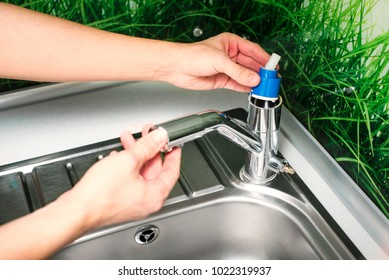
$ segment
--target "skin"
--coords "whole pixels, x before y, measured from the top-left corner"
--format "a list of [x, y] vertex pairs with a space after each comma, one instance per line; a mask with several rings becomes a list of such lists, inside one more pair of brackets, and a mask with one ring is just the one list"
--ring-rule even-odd
[[156, 80], [169, 82], [177, 86], [189, 89], [207, 89], [225, 88], [248, 92], [251, 87], [256, 86], [259, 82], [258, 70], [261, 66], [265, 65], [270, 56], [258, 45], [248, 41], [234, 34], [224, 33], [201, 42], [190, 44], [176, 43], [138, 38], [103, 31], [78, 24], [4, 3], [0, 3], [0, 62], [0, 77], [26, 80], [59, 82], [66, 81], [121, 80]]
[[[232, 34], [224, 33], [201, 42], [189, 44], [176, 43], [132, 37], [107, 32], [0, 2], [0, 77], [15, 79], [52, 82], [114, 80], [151, 80], [167, 82], [186, 89], [205, 90], [224, 88], [245, 92], [259, 83], [258, 69], [265, 65], [270, 56], [258, 45]], [[0, 259], [40, 259], [47, 258], [61, 248], [87, 232], [103, 226], [144, 218], [160, 209], [178, 178], [181, 153], [180, 149], [175, 149], [162, 159], [159, 152], [168, 141], [166, 133], [159, 129], [147, 134], [150, 126], [144, 126], [142, 138], [136, 142], [129, 131], [122, 133], [121, 140], [125, 150], [115, 152], [92, 166], [75, 187], [48, 205], [30, 214], [1, 226], [0, 231], [1, 248]]]
[[42, 259], [47, 258], [59, 249], [92, 229], [108, 225], [144, 218], [160, 209], [179, 176], [181, 152], [178, 148], [165, 155], [163, 163], [159, 153], [167, 141], [167, 134], [162, 130], [156, 130], [135, 141], [130, 131], [122, 132], [121, 141], [125, 149], [119, 152], [114, 152], [91, 167], [74, 188], [60, 196], [57, 200], [30, 214], [0, 227], [0, 240], [8, 240], [2, 243], [0, 253], [0, 259]]

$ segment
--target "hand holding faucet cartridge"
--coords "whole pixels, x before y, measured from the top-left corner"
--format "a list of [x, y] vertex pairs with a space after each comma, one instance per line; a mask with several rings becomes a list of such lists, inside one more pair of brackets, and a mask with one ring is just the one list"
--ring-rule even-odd
[[200, 113], [187, 116], [154, 126], [153, 129], [163, 129], [167, 132], [169, 139], [166, 149], [176, 146], [181, 146], [185, 143], [199, 138], [208, 133], [215, 131], [247, 151], [245, 164], [242, 168], [240, 174], [242, 180], [246, 182], [255, 183], [263, 183], [272, 179], [280, 172], [295, 173], [287, 161], [277, 156], [278, 150], [278, 134], [280, 122], [282, 99], [279, 95], [279, 91], [281, 79], [278, 74], [276, 67], [280, 58], [277, 54], [273, 54], [264, 68], [260, 68], [261, 83], [252, 89], [249, 97], [248, 114], [247, 123], [243, 123], [242, 121], [232, 118], [221, 112], [215, 111], [207, 111]]
[[260, 154], [247, 153], [245, 165], [241, 171], [241, 177], [244, 181], [257, 182], [259, 183], [273, 179], [277, 173], [281, 172], [294, 173], [294, 171], [285, 160], [277, 156], [278, 150], [278, 135], [280, 123], [282, 99], [279, 95], [279, 91], [281, 82], [281, 78], [278, 74], [276, 67], [280, 59], [279, 55], [273, 53], [265, 67], [261, 68], [259, 73], [261, 78], [260, 84], [251, 90], [249, 99], [247, 124], [251, 130], [255, 132], [261, 140], [262, 146], [262, 150]]

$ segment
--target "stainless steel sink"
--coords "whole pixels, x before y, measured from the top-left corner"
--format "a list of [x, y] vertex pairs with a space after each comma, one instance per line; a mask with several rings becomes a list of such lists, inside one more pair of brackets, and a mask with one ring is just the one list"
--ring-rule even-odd
[[[239, 172], [244, 163], [243, 152], [235, 146], [214, 135], [208, 135], [205, 139], [185, 144], [180, 179], [162, 210], [145, 220], [123, 224], [89, 233], [57, 253], [53, 258], [92, 259], [137, 259], [178, 258], [182, 259], [221, 258], [316, 258], [331, 259], [344, 258], [389, 259], [389, 221], [331, 157], [287, 109], [283, 106], [280, 125], [279, 150], [296, 171], [298, 175], [278, 176], [270, 184], [255, 186], [240, 183]], [[125, 129], [140, 130], [144, 123], [159, 123], [212, 108], [224, 112], [236, 107], [247, 108], [247, 95], [227, 90], [193, 91], [188, 95], [186, 90], [159, 82], [131, 82], [112, 86], [86, 83], [52, 85], [28, 90], [5, 97], [1, 117], [0, 130], [4, 131], [0, 143], [0, 225], [45, 206], [71, 187], [100, 156], [104, 156], [114, 149], [120, 149], [119, 139], [112, 139]], [[33, 100], [24, 97], [52, 97], [66, 94], [64, 98], [10, 108]], [[134, 239], [149, 241], [155, 236], [147, 225], [155, 225], [160, 232], [150, 244], [139, 245]]]
[[136, 226], [71, 246], [67, 248], [54, 257], [61, 259], [327, 259], [352, 258], [342, 246], [335, 249], [326, 241], [326, 237], [310, 221], [300, 217], [298, 222], [295, 217], [256, 199], [249, 199], [242, 197], [229, 197], [229, 198], [213, 200], [212, 204], [198, 205], [199, 209], [189, 209], [185, 212], [167, 217], [158, 217], [154, 220], [149, 220], [143, 225], [152, 225], [158, 228], [159, 232], [158, 236], [149, 244], [138, 244], [135, 239], [136, 232], [144, 226]]
[[79, 239], [56, 254], [52, 259], [352, 259], [361, 257], [359, 253], [325, 211], [297, 175], [278, 175], [275, 180], [263, 185], [253, 185], [244, 183], [239, 180], [239, 171], [244, 163], [244, 151], [216, 134], [210, 134], [202, 139], [185, 144], [183, 151], [182, 173], [180, 179], [170, 197], [161, 211], [144, 220], [122, 224], [93, 232]]

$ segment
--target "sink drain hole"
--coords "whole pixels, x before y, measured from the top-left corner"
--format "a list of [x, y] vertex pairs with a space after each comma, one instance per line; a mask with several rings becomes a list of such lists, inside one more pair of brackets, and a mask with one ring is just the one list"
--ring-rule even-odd
[[139, 229], [138, 230], [135, 236], [135, 240], [138, 244], [143, 245], [149, 244], [157, 238], [159, 231], [157, 227], [153, 225], [146, 225], [148, 226], [144, 226]]

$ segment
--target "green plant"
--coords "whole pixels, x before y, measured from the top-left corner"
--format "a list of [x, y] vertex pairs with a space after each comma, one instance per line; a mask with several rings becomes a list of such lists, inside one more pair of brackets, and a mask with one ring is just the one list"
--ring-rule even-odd
[[364, 25], [364, 21], [375, 1], [340, 1], [313, 1], [289, 17], [294, 24], [293, 35], [286, 36], [276, 42], [281, 53], [288, 55], [283, 69], [284, 83], [284, 95], [288, 108], [309, 128], [310, 132], [314, 135], [378, 206], [388, 218], [389, 216], [389, 78], [387, 74], [389, 64], [389, 31], [373, 39], [368, 37], [368, 30]]

